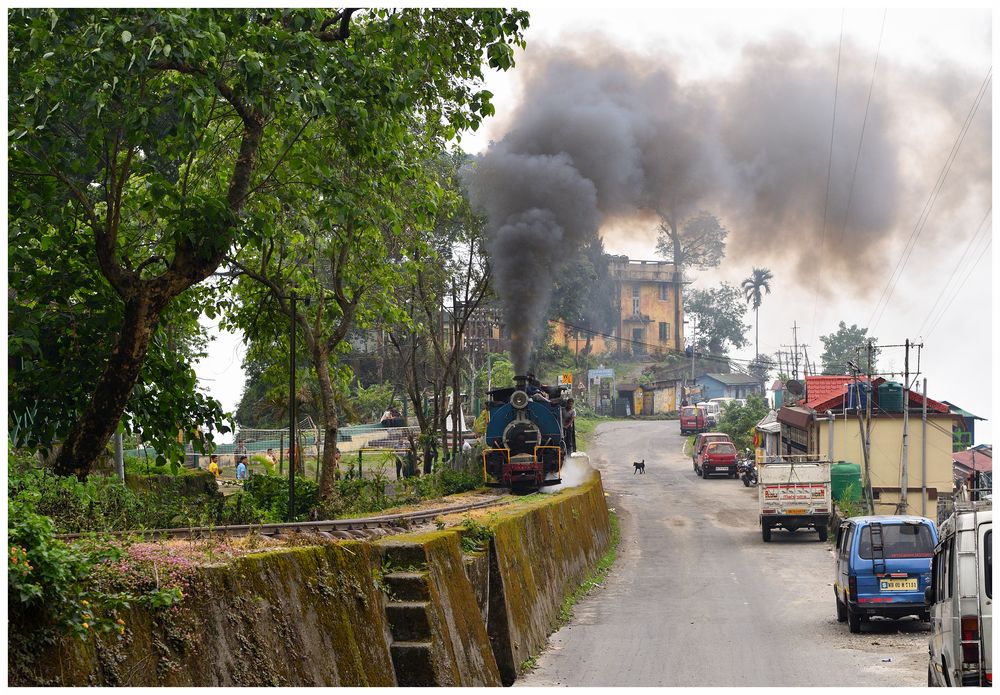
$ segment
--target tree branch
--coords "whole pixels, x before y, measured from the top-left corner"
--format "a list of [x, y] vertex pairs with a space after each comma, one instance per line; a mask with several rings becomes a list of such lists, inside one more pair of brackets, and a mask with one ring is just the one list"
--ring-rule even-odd
[[[328, 18], [322, 23], [318, 37], [321, 40], [325, 42], [333, 42], [344, 41], [349, 37], [351, 16], [362, 8], [346, 8], [333, 16]], [[327, 31], [328, 27], [339, 21], [339, 28], [335, 31]]]

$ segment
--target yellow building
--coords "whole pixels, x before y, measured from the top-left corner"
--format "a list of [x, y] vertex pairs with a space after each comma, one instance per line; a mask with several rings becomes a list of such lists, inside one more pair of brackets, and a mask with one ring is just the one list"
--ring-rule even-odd
[[[938, 500], [950, 497], [953, 492], [952, 453], [955, 430], [964, 429], [964, 421], [946, 405], [927, 398], [927, 423], [922, 420], [923, 402], [920, 393], [910, 391], [906, 447], [908, 453], [904, 459], [904, 419], [901, 400], [899, 409], [886, 409], [877, 402], [872, 407], [869, 466], [875, 514], [895, 514], [900, 503], [905, 467], [907, 498], [907, 513], [937, 518]], [[785, 407], [778, 411], [778, 420], [781, 424], [781, 455], [806, 454], [816, 460], [848, 461], [864, 466], [864, 431], [855, 409], [845, 409], [846, 390], [830, 395], [828, 385], [818, 380], [839, 380], [846, 386], [851, 377], [807, 377], [807, 394], [813, 379], [817, 380], [813, 393], [822, 393], [799, 406]], [[925, 480], [927, 490], [925, 498], [923, 491]], [[885, 380], [877, 379], [876, 387]], [[926, 432], [926, 456], [924, 446]]]
[[[637, 354], [680, 352], [684, 350], [683, 313], [683, 286], [686, 282], [671, 262], [651, 260], [631, 260], [626, 256], [611, 256], [609, 271], [616, 280], [618, 316], [617, 326], [606, 336], [591, 335], [591, 352], [626, 352]], [[585, 348], [588, 334], [558, 321], [553, 321], [554, 343], [565, 346], [576, 354]]]

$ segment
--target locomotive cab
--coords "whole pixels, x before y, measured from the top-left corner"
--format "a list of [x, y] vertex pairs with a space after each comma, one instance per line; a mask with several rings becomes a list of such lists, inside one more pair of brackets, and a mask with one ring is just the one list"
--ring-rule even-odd
[[562, 426], [562, 392], [559, 388], [544, 387], [528, 376], [517, 376], [515, 387], [490, 391], [491, 400], [487, 404], [489, 415], [486, 436], [487, 447], [483, 455], [484, 473], [489, 486], [529, 489], [561, 483], [561, 468], [567, 451]]

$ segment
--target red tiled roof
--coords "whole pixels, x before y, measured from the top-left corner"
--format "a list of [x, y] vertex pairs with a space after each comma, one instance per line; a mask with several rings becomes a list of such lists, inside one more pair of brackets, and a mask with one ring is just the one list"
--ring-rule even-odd
[[823, 375], [821, 376], [805, 376], [807, 399], [806, 406], [814, 408], [816, 404], [820, 404], [832, 397], [845, 394], [847, 390], [847, 384], [853, 382], [853, 375]]
[[[837, 375], [838, 376], [807, 377], [807, 391], [809, 395], [809, 400], [806, 405], [818, 412], [822, 413], [834, 408], [842, 408], [847, 391], [847, 382], [842, 383], [841, 388], [834, 390], [831, 386], [835, 385], [837, 380], [854, 380], [850, 377]], [[950, 413], [950, 407], [927, 397], [927, 404], [928, 410], [938, 413]], [[813, 379], [821, 379], [829, 381], [816, 382], [816, 386], [822, 395], [822, 389], [827, 388], [834, 392], [826, 396], [813, 397], [813, 392], [808, 390], [813, 387]], [[922, 396], [917, 392], [910, 390], [909, 395], [909, 402], [911, 406], [922, 406]], [[887, 380], [881, 377], [877, 377], [873, 380], [872, 384], [875, 389]]]
[[[969, 450], [953, 453], [953, 461], [963, 466], [969, 470], [988, 471], [992, 471], [992, 457], [982, 450]], [[928, 405], [931, 403], [929, 399]], [[973, 460], [975, 464], [973, 467]]]

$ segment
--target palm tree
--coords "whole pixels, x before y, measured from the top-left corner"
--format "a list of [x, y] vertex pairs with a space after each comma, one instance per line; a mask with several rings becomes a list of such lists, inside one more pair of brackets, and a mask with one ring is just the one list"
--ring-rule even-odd
[[769, 269], [754, 267], [751, 276], [741, 282], [741, 286], [744, 292], [747, 302], [751, 304], [755, 312], [755, 350], [756, 356], [759, 356], [759, 308], [762, 302], [763, 290], [766, 295], [770, 293], [769, 281], [773, 279], [773, 275]]

